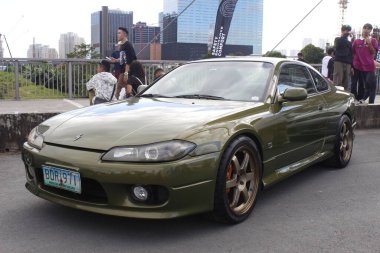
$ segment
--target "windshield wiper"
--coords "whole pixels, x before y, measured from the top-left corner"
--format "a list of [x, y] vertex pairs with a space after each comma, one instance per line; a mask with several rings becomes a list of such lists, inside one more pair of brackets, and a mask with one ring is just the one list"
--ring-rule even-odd
[[179, 95], [174, 97], [177, 98], [187, 98], [191, 99], [193, 98], [198, 99], [202, 99], [219, 100], [226, 100], [225, 98], [218, 96], [209, 95], [197, 94], [189, 94], [187, 95]]
[[155, 98], [171, 98], [170, 96], [166, 96], [161, 94], [142, 94], [137, 97]]

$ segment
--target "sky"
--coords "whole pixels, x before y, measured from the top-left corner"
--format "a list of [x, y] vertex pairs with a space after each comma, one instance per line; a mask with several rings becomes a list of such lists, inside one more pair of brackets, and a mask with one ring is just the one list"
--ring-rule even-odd
[[[71, 0], [60, 1], [34, 0], [20, 0], [16, 1], [8, 1], [0, 6], [0, 33], [6, 36], [13, 57], [26, 57], [27, 49], [33, 42], [34, 36], [36, 43], [47, 45], [58, 50], [58, 42], [61, 33], [73, 32], [84, 38], [87, 44], [91, 42], [91, 13], [101, 10], [101, 6], [107, 6], [111, 9], [117, 9], [134, 12], [134, 23], [141, 21], [151, 25], [158, 25], [158, 13], [163, 10], [163, 0], [91, 0], [87, 1]], [[264, 0], [263, 37], [263, 53], [272, 49], [320, 0]], [[339, 32], [341, 22], [338, 0], [323, 0], [321, 4], [290, 34], [276, 49], [298, 50], [302, 49], [303, 38], [312, 38], [314, 45], [318, 46], [319, 38], [332, 42]], [[350, 0], [346, 11], [345, 22], [357, 30], [365, 23], [370, 23], [380, 25], [379, 4], [373, 4], [379, 2], [372, 0]], [[4, 57], [9, 57], [8, 49], [3, 41]]]

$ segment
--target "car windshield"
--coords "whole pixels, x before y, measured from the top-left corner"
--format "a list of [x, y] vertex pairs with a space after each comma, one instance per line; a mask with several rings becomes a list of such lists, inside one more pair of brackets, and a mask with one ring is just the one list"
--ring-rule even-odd
[[166, 75], [149, 88], [139, 96], [146, 97], [173, 97], [195, 99], [226, 100], [251, 101], [257, 102], [263, 101], [266, 93], [269, 78], [271, 74], [273, 67], [272, 63], [260, 62], [249, 62], [227, 61], [225, 62], [204, 62], [192, 63], [181, 66]]

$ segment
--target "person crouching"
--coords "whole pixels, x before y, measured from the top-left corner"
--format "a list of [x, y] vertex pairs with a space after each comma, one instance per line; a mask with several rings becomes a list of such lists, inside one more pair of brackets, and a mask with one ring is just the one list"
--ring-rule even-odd
[[86, 83], [86, 87], [89, 92], [90, 105], [92, 105], [111, 101], [113, 99], [117, 82], [117, 80], [110, 72], [110, 63], [106, 60], [102, 60], [97, 67], [97, 73]]

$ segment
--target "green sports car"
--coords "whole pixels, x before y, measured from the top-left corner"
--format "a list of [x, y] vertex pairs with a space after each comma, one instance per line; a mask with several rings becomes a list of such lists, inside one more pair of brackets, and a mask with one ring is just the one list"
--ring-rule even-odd
[[348, 164], [351, 157], [356, 123], [354, 97], [338, 87], [333, 86], [312, 67], [302, 62], [276, 58], [239, 57], [196, 61], [180, 66], [140, 92], [133, 98], [89, 107], [64, 113], [48, 119], [33, 129], [24, 145], [22, 154], [26, 173], [26, 188], [32, 193], [44, 199], [70, 207], [105, 214], [141, 218], [171, 218], [200, 213], [211, 213], [216, 220], [229, 223], [238, 223], [247, 218], [252, 211], [260, 190], [273, 184], [316, 163], [324, 161], [327, 166], [342, 168]]

